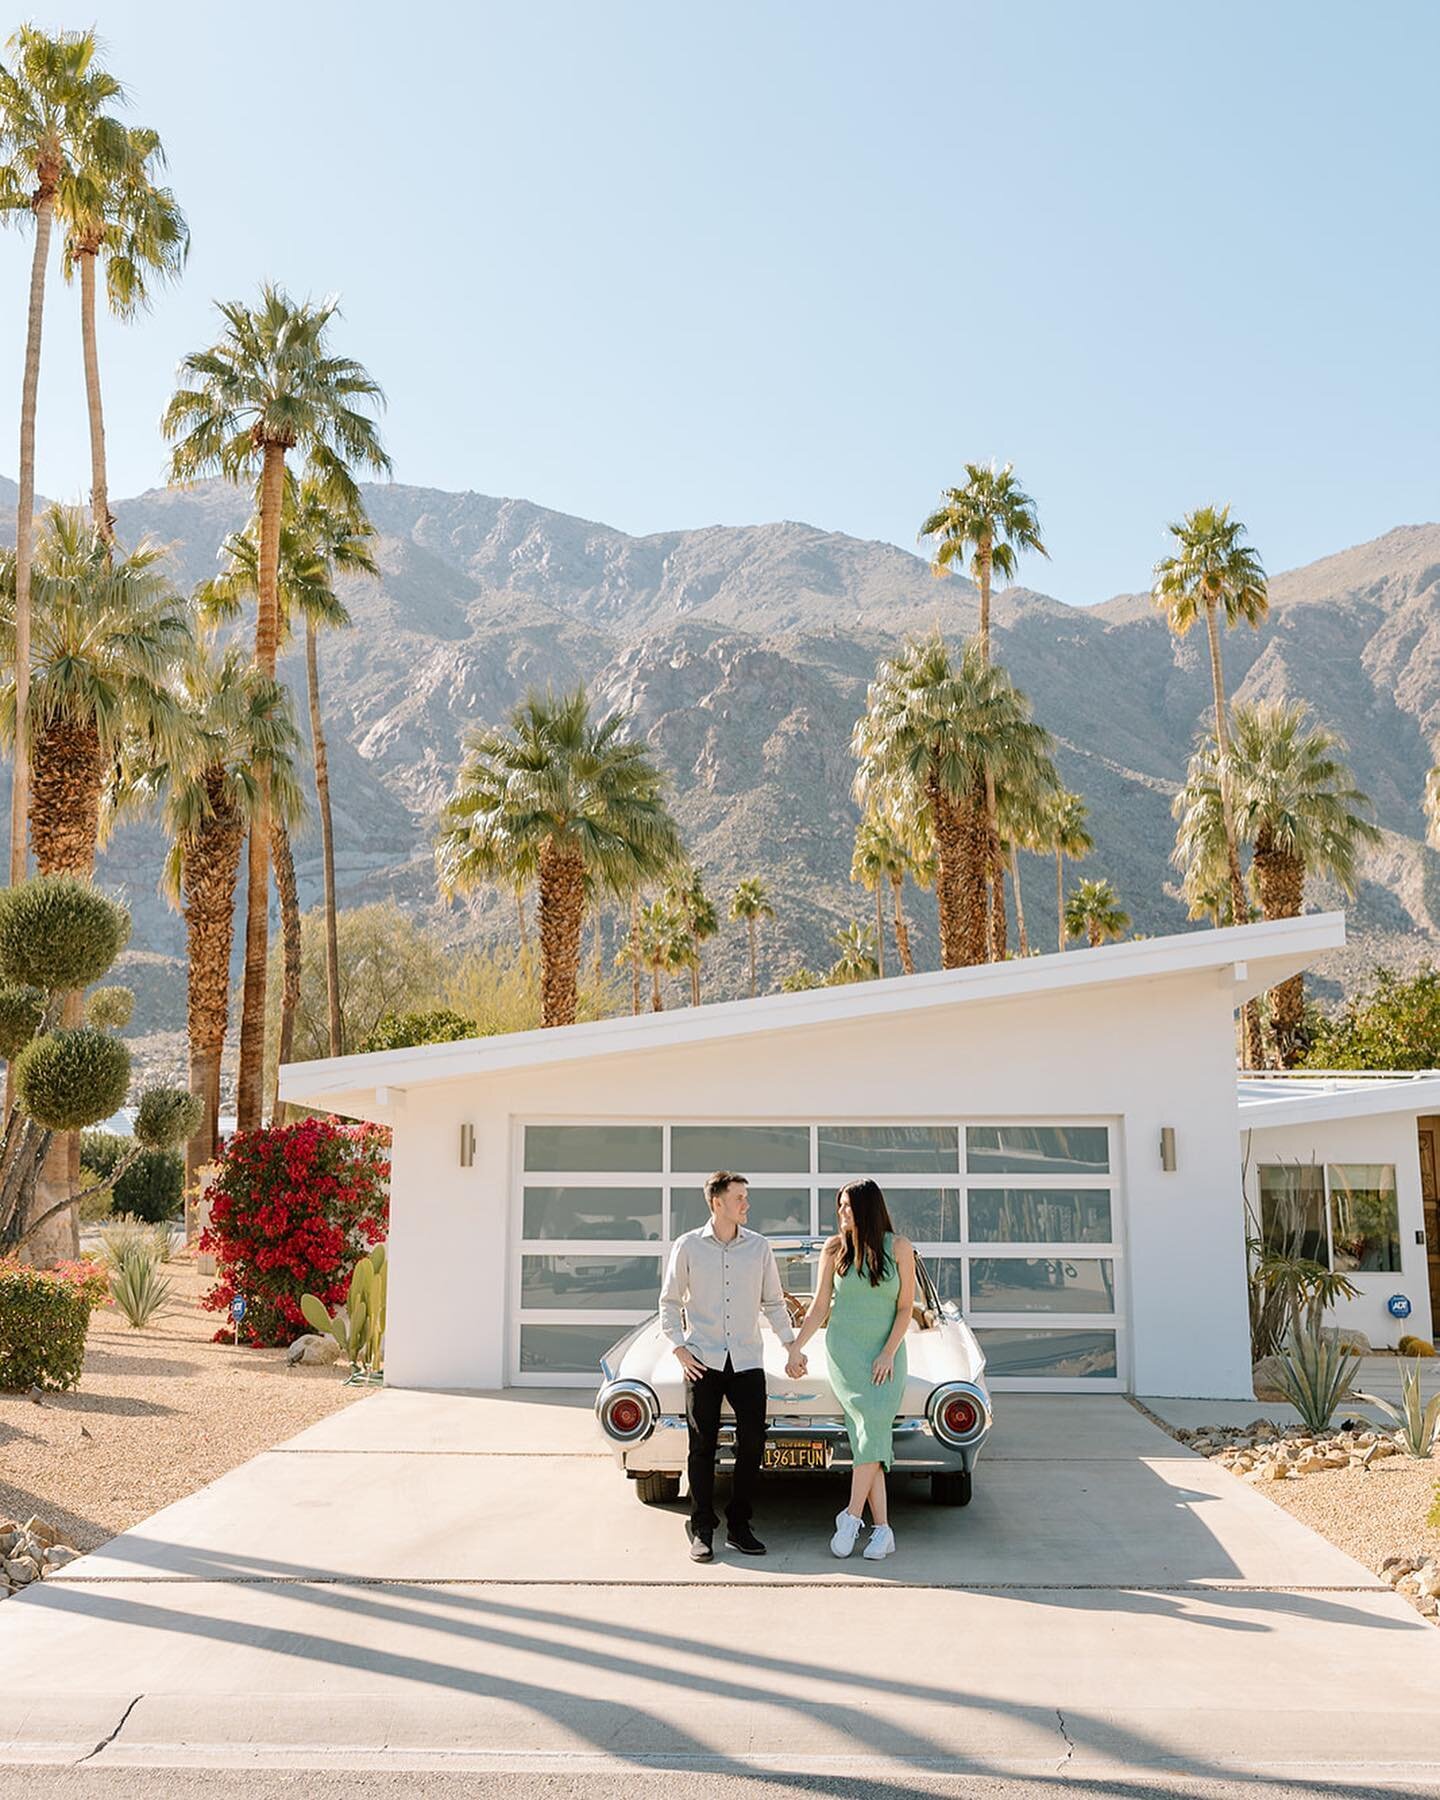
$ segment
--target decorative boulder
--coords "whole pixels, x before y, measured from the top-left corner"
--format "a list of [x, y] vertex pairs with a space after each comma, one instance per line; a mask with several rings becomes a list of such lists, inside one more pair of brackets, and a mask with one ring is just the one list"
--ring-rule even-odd
[[1282, 1363], [1280, 1357], [1272, 1356], [1262, 1359], [1253, 1366], [1253, 1382], [1256, 1399], [1263, 1402], [1286, 1402], [1288, 1397], [1278, 1384]]
[[1366, 1334], [1352, 1327], [1323, 1327], [1320, 1334], [1323, 1339], [1334, 1342], [1344, 1349], [1359, 1355], [1371, 1355], [1371, 1344]]
[[334, 1364], [342, 1353], [339, 1344], [333, 1337], [316, 1333], [301, 1336], [291, 1344], [287, 1352], [287, 1363], [291, 1365], [322, 1366]]

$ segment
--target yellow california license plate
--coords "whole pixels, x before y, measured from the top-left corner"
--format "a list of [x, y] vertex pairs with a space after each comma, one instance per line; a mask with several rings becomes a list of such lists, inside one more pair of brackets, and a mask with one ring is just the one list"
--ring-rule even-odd
[[829, 1467], [831, 1459], [831, 1448], [828, 1443], [817, 1439], [781, 1439], [767, 1441], [764, 1448], [763, 1467], [768, 1470], [781, 1471], [823, 1471]]

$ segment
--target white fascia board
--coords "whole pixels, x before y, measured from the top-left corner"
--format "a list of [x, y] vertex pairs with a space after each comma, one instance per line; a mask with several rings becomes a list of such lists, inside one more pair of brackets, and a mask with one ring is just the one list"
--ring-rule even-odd
[[1344, 914], [1332, 913], [1258, 924], [1206, 930], [964, 968], [702, 1006], [413, 1048], [284, 1065], [279, 1074], [279, 1097], [301, 1104], [341, 1106], [341, 1096], [353, 1101], [363, 1117], [376, 1088], [422, 1086], [524, 1067], [549, 1066], [791, 1030], [800, 1030], [947, 1007], [1044, 996], [1126, 982], [1155, 980], [1212, 969], [1230, 970], [1237, 1003], [1345, 942]]
[[1392, 1079], [1374, 1077], [1350, 1086], [1286, 1093], [1287, 1082], [1277, 1079], [1275, 1097], [1243, 1095], [1239, 1108], [1242, 1129], [1249, 1130], [1400, 1113], [1428, 1114], [1440, 1112], [1440, 1076], [1411, 1076], [1397, 1072]]

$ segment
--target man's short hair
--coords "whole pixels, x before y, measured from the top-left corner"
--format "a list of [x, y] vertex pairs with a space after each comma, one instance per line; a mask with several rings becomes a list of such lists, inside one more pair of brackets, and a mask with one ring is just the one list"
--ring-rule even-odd
[[730, 1185], [740, 1183], [748, 1186], [748, 1178], [740, 1174], [724, 1170], [720, 1170], [712, 1174], [705, 1183], [704, 1190], [707, 1202], [712, 1208], [723, 1195]]

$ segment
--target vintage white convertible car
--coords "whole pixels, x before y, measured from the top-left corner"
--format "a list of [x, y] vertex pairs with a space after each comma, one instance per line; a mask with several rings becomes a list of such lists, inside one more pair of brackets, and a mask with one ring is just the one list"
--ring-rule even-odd
[[[921, 1259], [917, 1258], [917, 1299], [906, 1339], [908, 1378], [893, 1433], [893, 1475], [928, 1475], [935, 1501], [962, 1507], [970, 1502], [975, 1464], [991, 1424], [991, 1403], [984, 1379], [984, 1355], [956, 1305], [941, 1301]], [[600, 1427], [641, 1500], [653, 1504], [676, 1499], [687, 1458], [684, 1376], [655, 1315], [617, 1342], [602, 1361], [596, 1412]], [[852, 1456], [843, 1417], [828, 1380], [823, 1328], [807, 1345], [808, 1373], [798, 1381], [786, 1375], [786, 1351], [767, 1326], [762, 1328], [768, 1396], [764, 1468], [787, 1474], [849, 1469]], [[824, 1238], [780, 1237], [772, 1240], [791, 1317], [798, 1324], [814, 1294]], [[733, 1463], [734, 1426], [721, 1425], [718, 1467]]]

